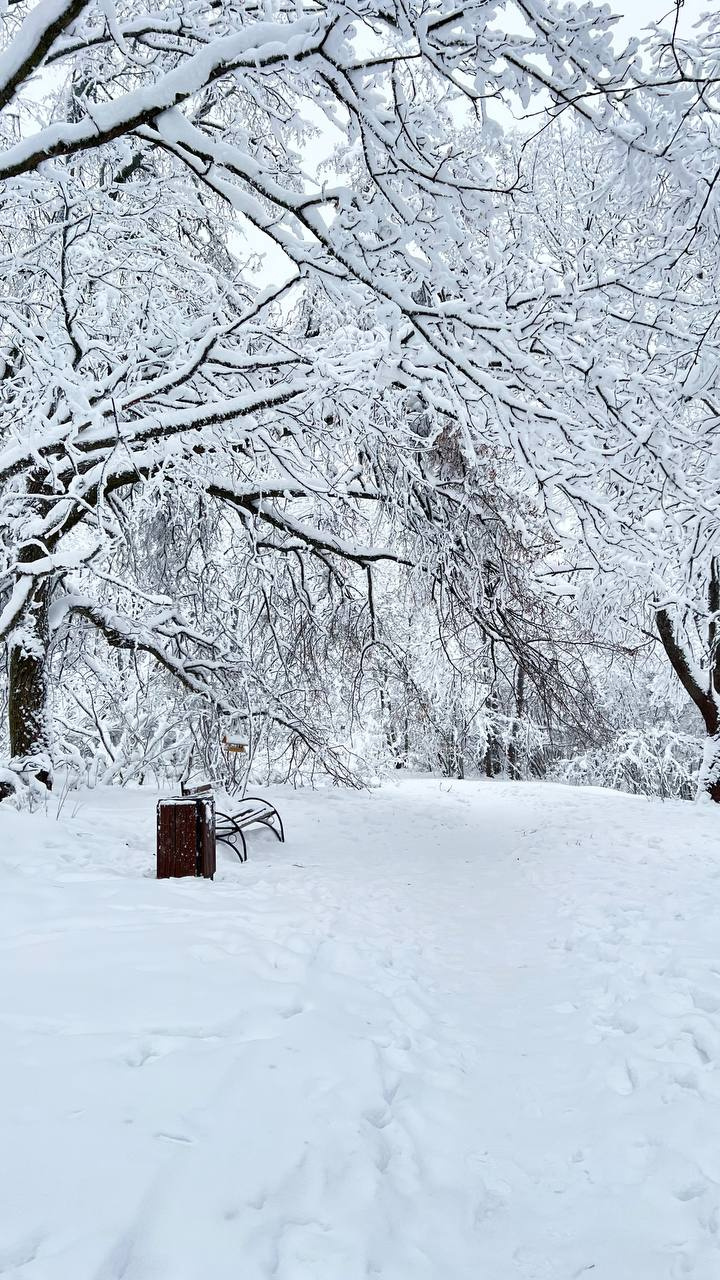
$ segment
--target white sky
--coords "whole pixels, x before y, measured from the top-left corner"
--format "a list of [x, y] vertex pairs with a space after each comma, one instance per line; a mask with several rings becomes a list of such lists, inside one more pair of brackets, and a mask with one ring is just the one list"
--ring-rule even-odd
[[[674, 5], [671, 0], [623, 0], [611, 0], [610, 7], [617, 12], [623, 12], [625, 16], [620, 26], [624, 35], [638, 35], [648, 23], [659, 21], [669, 15], [670, 23], [674, 16]], [[705, 12], [711, 11], [714, 6], [711, 0], [685, 0], [681, 13], [680, 30], [682, 34], [690, 33], [693, 23]]]

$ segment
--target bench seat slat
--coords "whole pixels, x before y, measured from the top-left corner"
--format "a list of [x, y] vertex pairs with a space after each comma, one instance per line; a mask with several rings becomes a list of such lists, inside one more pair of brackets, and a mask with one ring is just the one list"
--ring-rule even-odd
[[[284, 827], [279, 812], [273, 804], [262, 797], [250, 796], [244, 802], [244, 806], [235, 812], [225, 812], [215, 809], [215, 828], [216, 838], [232, 846], [242, 861], [247, 859], [247, 848], [244, 833], [245, 829], [256, 823], [264, 826], [273, 833], [280, 842], [285, 840]], [[206, 783], [191, 788], [181, 783], [182, 795], [187, 797], [212, 795], [216, 784]], [[242, 850], [233, 843], [236, 838], [240, 842]]]

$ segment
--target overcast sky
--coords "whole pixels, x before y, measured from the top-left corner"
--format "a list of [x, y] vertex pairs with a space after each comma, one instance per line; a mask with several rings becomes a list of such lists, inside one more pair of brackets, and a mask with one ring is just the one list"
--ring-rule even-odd
[[[675, 12], [672, 0], [622, 0], [611, 0], [611, 8], [617, 12], [624, 12], [623, 31], [633, 35], [639, 33], [645, 25]], [[685, 0], [681, 15], [681, 33], [689, 32], [693, 24], [703, 12], [707, 12], [714, 7], [710, 0]]]

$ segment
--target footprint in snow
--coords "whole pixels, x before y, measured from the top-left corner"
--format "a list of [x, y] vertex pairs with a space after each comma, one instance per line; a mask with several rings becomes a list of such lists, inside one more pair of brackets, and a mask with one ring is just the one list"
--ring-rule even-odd
[[0, 1246], [0, 1274], [11, 1273], [16, 1273], [16, 1269], [23, 1268], [34, 1262], [44, 1239], [42, 1234], [35, 1232], [18, 1239], [14, 1244]]
[[301, 1001], [295, 1001], [285, 1008], [280, 1010], [280, 1016], [285, 1019], [291, 1019], [305, 1012], [305, 1007]]
[[703, 1012], [708, 1013], [716, 1013], [720, 1008], [720, 996], [710, 992], [697, 988], [690, 988], [690, 995], [695, 1006]]
[[609, 1086], [621, 1096], [627, 1096], [633, 1093], [638, 1084], [637, 1075], [634, 1069], [626, 1062], [625, 1064], [613, 1066], [607, 1074], [606, 1079]]
[[713, 1062], [713, 1047], [708, 1041], [707, 1037], [692, 1028], [685, 1028], [684, 1033], [689, 1039], [696, 1054], [703, 1066], [707, 1066]]
[[155, 1060], [160, 1056], [159, 1052], [149, 1043], [145, 1042], [134, 1046], [125, 1054], [124, 1060], [129, 1067], [135, 1068], [139, 1068], [143, 1066], [148, 1062]]
[[708, 1189], [707, 1185], [704, 1181], [696, 1180], [675, 1190], [674, 1195], [677, 1200], [684, 1203], [699, 1198], [705, 1194]]
[[633, 1017], [628, 1014], [621, 1011], [616, 1011], [606, 1016], [596, 1019], [596, 1025], [607, 1030], [629, 1035], [636, 1033], [639, 1029], [639, 1024]]
[[377, 1129], [383, 1129], [389, 1125], [392, 1120], [392, 1115], [386, 1107], [370, 1108], [363, 1113], [363, 1119]]
[[679, 1087], [690, 1091], [699, 1092], [699, 1082], [697, 1074], [691, 1070], [675, 1072], [672, 1078], [674, 1083]]

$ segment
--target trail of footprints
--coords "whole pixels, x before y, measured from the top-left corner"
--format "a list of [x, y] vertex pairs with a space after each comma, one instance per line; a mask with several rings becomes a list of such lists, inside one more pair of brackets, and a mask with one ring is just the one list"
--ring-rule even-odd
[[[720, 1149], [720, 970], [696, 955], [688, 957], [667, 945], [671, 919], [681, 919], [681, 913], [669, 913], [667, 920], [654, 919], [637, 928], [637, 910], [621, 912], [615, 907], [608, 909], [605, 928], [596, 921], [572, 947], [585, 952], [600, 982], [588, 995], [589, 1037], [609, 1063], [604, 1074], [607, 1088], [624, 1099], [642, 1095], [640, 1115], [651, 1115], [654, 1103], [673, 1112], [691, 1105], [688, 1122], [668, 1129], [673, 1139], [648, 1133], [646, 1147], [656, 1165], [664, 1164], [669, 1194], [692, 1215], [705, 1242], [701, 1247], [690, 1231], [668, 1267], [673, 1279], [720, 1274], [720, 1167], [709, 1169], [705, 1151], [694, 1148], [693, 1122], [708, 1133], [710, 1149]], [[678, 1163], [689, 1172], [683, 1175], [671, 1172]], [[650, 1105], [642, 1108], [647, 1095]]]

